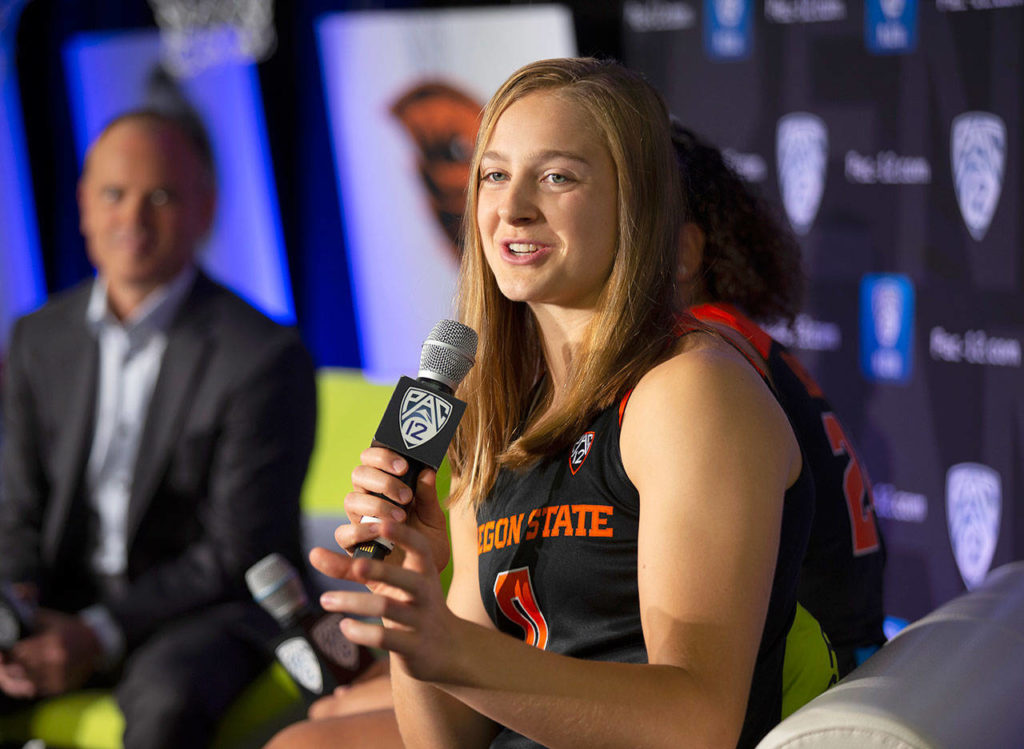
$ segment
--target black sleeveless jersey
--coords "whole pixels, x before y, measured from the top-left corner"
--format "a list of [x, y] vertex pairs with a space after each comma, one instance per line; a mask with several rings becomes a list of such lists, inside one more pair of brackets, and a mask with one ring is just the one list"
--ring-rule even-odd
[[[627, 399], [599, 413], [570, 448], [521, 472], [502, 470], [491, 493], [477, 511], [479, 580], [485, 608], [498, 630], [550, 651], [585, 659], [638, 663], [648, 662], [640, 620], [637, 574], [637, 544], [640, 507], [638, 492], [625, 474], [619, 449], [620, 422]], [[785, 498], [780, 549], [763, 636], [761, 641], [740, 746], [753, 746], [780, 720], [783, 661], [786, 637], [795, 613], [797, 577], [811, 523], [814, 498], [809, 474], [804, 470]], [[533, 747], [537, 744], [505, 728], [491, 747]]]
[[[817, 383], [797, 359], [783, 346], [730, 304], [705, 304], [689, 310], [697, 319], [724, 324], [742, 334], [764, 358], [778, 399], [789, 418], [813, 475], [816, 499], [814, 521], [798, 587], [798, 600], [820, 623], [841, 656], [851, 657], [853, 649], [878, 645], [884, 642], [883, 625], [882, 577], [885, 560], [884, 544], [874, 511], [871, 484], [849, 438]], [[855, 664], [839, 663], [843, 674]]]

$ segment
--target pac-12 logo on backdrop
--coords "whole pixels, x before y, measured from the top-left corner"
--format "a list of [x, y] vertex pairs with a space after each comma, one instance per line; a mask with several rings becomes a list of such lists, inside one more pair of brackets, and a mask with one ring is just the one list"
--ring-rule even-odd
[[776, 137], [776, 151], [778, 178], [784, 207], [794, 231], [801, 235], [807, 234], [812, 226], [818, 211], [824, 191], [828, 159], [828, 133], [824, 121], [819, 117], [809, 113], [797, 112], [786, 115], [779, 120]]
[[968, 590], [977, 587], [984, 579], [990, 568], [999, 537], [1002, 501], [1001, 478], [998, 472], [986, 465], [975, 463], [963, 463], [952, 466], [946, 473], [946, 506], [949, 535], [956, 564]]
[[447, 422], [452, 412], [451, 404], [435, 394], [419, 388], [410, 388], [403, 396], [400, 411], [401, 436], [409, 449], [423, 444], [436, 436]]
[[917, 0], [865, 0], [865, 34], [867, 47], [870, 52], [877, 54], [885, 54], [911, 52], [916, 48], [917, 38]]
[[975, 111], [961, 114], [953, 120], [951, 130], [951, 163], [955, 191], [960, 210], [969, 232], [976, 241], [981, 241], [987, 232], [998, 204], [1004, 175], [1007, 139], [1005, 122], [995, 114]]
[[912, 350], [914, 327], [914, 287], [906, 276], [891, 274], [869, 274], [862, 279], [860, 290], [860, 362], [863, 375], [872, 381], [907, 382], [911, 376]]
[[703, 0], [703, 37], [706, 54], [713, 59], [732, 60], [745, 58], [750, 55], [752, 48], [752, 0]]

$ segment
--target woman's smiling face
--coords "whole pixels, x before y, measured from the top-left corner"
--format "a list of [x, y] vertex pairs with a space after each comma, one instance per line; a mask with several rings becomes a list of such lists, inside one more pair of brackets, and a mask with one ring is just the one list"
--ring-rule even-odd
[[612, 268], [617, 242], [617, 183], [615, 167], [608, 148], [584, 108], [556, 90], [532, 93], [511, 104], [499, 117], [480, 161], [476, 218], [486, 259], [503, 294], [510, 300], [575, 309], [593, 309]]

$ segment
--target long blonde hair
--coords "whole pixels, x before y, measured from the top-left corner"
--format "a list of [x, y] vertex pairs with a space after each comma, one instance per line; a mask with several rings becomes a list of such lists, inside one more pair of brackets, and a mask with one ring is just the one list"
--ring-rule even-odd
[[[500, 468], [521, 468], [569, 446], [598, 411], [609, 406], [670, 350], [675, 310], [676, 240], [682, 205], [677, 164], [670, 136], [668, 112], [659, 94], [639, 76], [616, 63], [587, 58], [540, 60], [518, 70], [500, 87], [484, 109], [471, 166], [463, 236], [464, 249], [458, 289], [460, 318], [480, 334], [477, 363], [458, 391], [469, 406], [449, 454], [455, 478], [452, 502], [469, 496], [475, 505], [491, 490]], [[537, 91], [556, 91], [586, 112], [606, 144], [615, 167], [617, 181], [618, 235], [613, 265], [593, 319], [574, 358], [564, 397], [540, 419], [532, 416], [551, 403], [550, 379], [540, 382], [546, 368], [537, 325], [527, 304], [504, 298], [485, 259], [476, 215], [479, 185], [479, 160], [501, 115], [513, 103]]]

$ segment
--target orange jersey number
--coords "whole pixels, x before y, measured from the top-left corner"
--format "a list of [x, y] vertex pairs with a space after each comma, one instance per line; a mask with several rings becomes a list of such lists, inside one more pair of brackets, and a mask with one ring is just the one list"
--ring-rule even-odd
[[505, 617], [523, 629], [525, 642], [541, 649], [545, 649], [548, 638], [548, 625], [536, 602], [528, 567], [523, 567], [500, 573], [496, 578], [494, 586], [494, 594], [498, 605]]
[[832, 412], [827, 412], [822, 415], [822, 421], [834, 455], [838, 456], [845, 455], [849, 458], [844, 474], [844, 493], [851, 523], [853, 552], [856, 557], [875, 551], [879, 548], [879, 537], [872, 509], [872, 495], [859, 463], [838, 420]]

